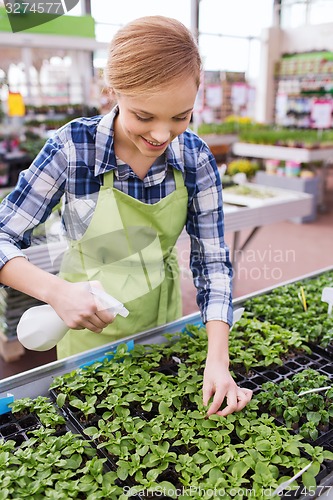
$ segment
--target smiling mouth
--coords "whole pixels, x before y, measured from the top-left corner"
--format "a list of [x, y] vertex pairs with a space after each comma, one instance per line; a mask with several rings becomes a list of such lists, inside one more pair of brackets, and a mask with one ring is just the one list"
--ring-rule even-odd
[[156, 147], [161, 147], [165, 145], [169, 141], [165, 141], [161, 143], [156, 142], [152, 141], [149, 140], [143, 137], [144, 141], [145, 141], [149, 144]]

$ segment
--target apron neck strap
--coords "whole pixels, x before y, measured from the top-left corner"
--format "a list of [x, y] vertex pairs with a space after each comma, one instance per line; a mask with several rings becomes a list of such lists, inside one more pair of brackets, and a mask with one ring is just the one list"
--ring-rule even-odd
[[180, 188], [184, 186], [184, 182], [183, 175], [181, 171], [174, 168], [173, 169], [173, 170], [175, 182], [176, 189]]
[[103, 184], [105, 188], [113, 188], [114, 182], [114, 169], [111, 169], [110, 171], [104, 174], [103, 179]]

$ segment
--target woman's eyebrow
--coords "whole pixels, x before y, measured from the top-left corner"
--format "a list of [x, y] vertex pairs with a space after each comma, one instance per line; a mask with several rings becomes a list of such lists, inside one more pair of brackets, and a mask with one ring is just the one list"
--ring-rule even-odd
[[[144, 114], [148, 116], [153, 117], [154, 115], [153, 113], [143, 110], [144, 109], [133, 108], [132, 111], [134, 113], [139, 113]], [[172, 118], [177, 117], [181, 115], [185, 115], [193, 111], [193, 107], [181, 112], [180, 112]]]
[[137, 113], [141, 113], [146, 115], [153, 116], [153, 114], [149, 112], [142, 109], [133, 108], [132, 111], [132, 112]]
[[188, 114], [188, 113], [193, 111], [193, 108], [189, 108], [189, 109], [179, 113], [176, 115], [174, 116], [176, 117], [182, 115]]

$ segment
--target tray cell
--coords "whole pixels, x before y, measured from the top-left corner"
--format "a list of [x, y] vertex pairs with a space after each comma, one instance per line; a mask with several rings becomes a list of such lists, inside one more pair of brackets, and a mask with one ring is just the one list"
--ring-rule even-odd
[[240, 384], [241, 387], [247, 388], [253, 390], [260, 389], [257, 384], [256, 384], [251, 381], [245, 381]]
[[270, 380], [273, 381], [278, 381], [282, 379], [281, 375], [279, 374], [275, 371], [272, 370], [268, 370], [262, 373], [262, 374]]
[[326, 365], [325, 365], [321, 367], [321, 371], [325, 372], [326, 374], [333, 375], [333, 368], [332, 364], [328, 364]]
[[9, 413], [5, 413], [1, 415], [0, 416], [0, 426], [13, 422], [15, 420], [11, 412], [7, 412]]
[[305, 366], [309, 364], [311, 362], [310, 359], [304, 356], [299, 356], [295, 358], [294, 357], [294, 361], [303, 366]]
[[289, 376], [293, 374], [287, 367], [283, 365], [284, 366], [278, 366], [280, 367], [276, 368], [276, 372], [280, 375], [284, 377], [284, 378]]
[[300, 365], [294, 361], [287, 361], [284, 366], [288, 368], [294, 372], [300, 371], [301, 370], [305, 367]]
[[35, 416], [34, 415], [30, 415], [21, 419], [20, 418], [19, 424], [22, 429], [27, 429], [35, 427], [40, 425], [39, 419]]
[[19, 428], [16, 424], [13, 423], [9, 423], [11, 424], [1, 426], [0, 429], [0, 434], [2, 437], [6, 437], [14, 434], [21, 430]]
[[16, 448], [17, 447], [21, 446], [24, 442], [28, 440], [28, 438], [25, 433], [21, 432], [10, 436], [5, 440], [14, 440], [16, 444]]
[[258, 375], [251, 378], [251, 382], [257, 385], [257, 386], [261, 386], [264, 383], [268, 381], [268, 379], [260, 375]]

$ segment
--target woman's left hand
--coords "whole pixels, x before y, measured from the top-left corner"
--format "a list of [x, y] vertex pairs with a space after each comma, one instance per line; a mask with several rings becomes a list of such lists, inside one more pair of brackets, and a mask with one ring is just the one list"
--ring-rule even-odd
[[[213, 400], [207, 412], [207, 416], [214, 414], [225, 416], [234, 412], [241, 411], [248, 403], [252, 397], [252, 390], [239, 387], [233, 379], [227, 367], [221, 362], [206, 363], [204, 374], [203, 389], [203, 402], [206, 407], [212, 397]], [[221, 411], [220, 408], [226, 398], [226, 405]]]

